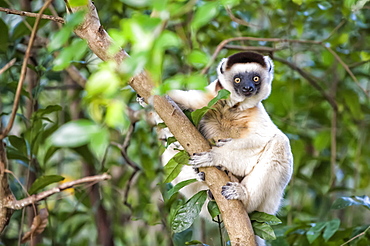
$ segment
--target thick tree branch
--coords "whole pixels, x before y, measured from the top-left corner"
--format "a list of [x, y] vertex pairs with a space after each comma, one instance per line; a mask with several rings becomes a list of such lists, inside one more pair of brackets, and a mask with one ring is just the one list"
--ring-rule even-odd
[[65, 22], [65, 20], [61, 17], [57, 17], [43, 14], [39, 13], [34, 13], [25, 11], [21, 11], [7, 8], [0, 7], [0, 12], [4, 12], [8, 14], [13, 14], [23, 16], [38, 18], [51, 20], [59, 23], [64, 24]]
[[110, 175], [109, 175], [105, 173], [101, 175], [99, 175], [86, 177], [76, 180], [64, 183], [58, 186], [46, 191], [33, 195], [30, 196], [21, 200], [14, 200], [8, 201], [5, 205], [5, 207], [15, 210], [18, 210], [30, 205], [34, 204], [38, 202], [47, 198], [52, 195], [60, 192], [67, 189], [86, 183], [94, 183], [105, 180], [110, 179]]
[[[154, 87], [152, 82], [145, 72], [143, 72], [133, 78], [130, 82], [131, 87], [148, 102], [152, 102], [155, 110], [163, 120], [176, 138], [189, 154], [197, 153], [206, 151], [210, 149], [209, 144], [173, 101], [168, 97], [152, 96], [151, 93]], [[214, 168], [205, 168], [206, 176], [206, 182], [213, 194], [221, 212], [224, 223], [229, 235], [232, 245], [255, 245], [254, 233], [248, 216], [241, 202], [236, 200], [226, 200], [221, 194], [221, 187], [229, 180], [226, 174]], [[74, 32], [82, 38], [87, 40], [89, 46], [94, 53], [103, 60], [110, 60], [114, 59], [117, 63], [121, 63], [123, 59], [128, 57], [127, 53], [123, 50], [112, 56], [107, 52], [113, 41], [102, 27], [99, 20], [95, 6], [90, 1], [88, 6], [89, 10], [84, 21]], [[82, 8], [72, 8], [73, 12], [80, 10]]]

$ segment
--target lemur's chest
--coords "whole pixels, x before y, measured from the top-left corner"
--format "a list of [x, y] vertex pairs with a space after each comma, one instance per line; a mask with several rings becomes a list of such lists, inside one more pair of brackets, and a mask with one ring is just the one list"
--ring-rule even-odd
[[232, 139], [244, 138], [251, 130], [251, 126], [256, 117], [255, 117], [257, 109], [256, 108], [248, 109], [244, 111], [241, 111], [236, 108], [228, 106], [224, 100], [220, 100], [217, 104], [213, 106], [213, 109], [209, 110], [200, 123], [199, 128], [200, 132], [205, 136], [205, 138], [211, 141], [216, 141], [221, 139], [234, 138]]

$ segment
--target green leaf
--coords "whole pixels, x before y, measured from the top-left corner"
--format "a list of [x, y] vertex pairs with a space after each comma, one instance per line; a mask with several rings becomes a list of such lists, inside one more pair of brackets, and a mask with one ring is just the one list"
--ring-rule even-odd
[[59, 182], [65, 179], [64, 178], [64, 177], [57, 175], [44, 175], [46, 176], [42, 176], [35, 180], [35, 181], [31, 186], [28, 193], [31, 195], [36, 193], [36, 192], [53, 183]]
[[177, 141], [178, 140], [174, 137], [168, 137], [166, 143], [166, 148], [171, 144]]
[[188, 154], [184, 151], [180, 151], [172, 158], [169, 161], [164, 167], [164, 179], [163, 183], [168, 183], [170, 182], [177, 177], [179, 173], [180, 173], [183, 166], [184, 165], [188, 163], [189, 158]]
[[188, 55], [187, 59], [188, 63], [195, 67], [199, 69], [204, 67], [205, 66], [206, 66], [209, 61], [209, 57], [203, 52], [199, 50], [194, 50]]
[[55, 147], [52, 147], [48, 148], [48, 149], [43, 159], [43, 162], [44, 164], [47, 163], [57, 150], [59, 150], [59, 148]]
[[89, 97], [93, 97], [99, 95], [103, 95], [106, 97], [112, 96], [118, 92], [119, 91], [119, 87], [120, 79], [117, 74], [117, 73], [107, 68], [108, 69], [103, 69], [91, 75], [86, 85], [86, 90], [88, 98]]
[[9, 30], [8, 27], [5, 22], [1, 19], [0, 20], [0, 28], [1, 32], [0, 39], [0, 51], [6, 51], [8, 47], [9, 34]]
[[196, 73], [189, 76], [184, 79], [184, 83], [188, 90], [204, 90], [204, 88], [208, 85], [208, 81], [206, 77], [204, 75], [197, 73]]
[[109, 131], [105, 128], [104, 128], [99, 131], [91, 135], [91, 140], [89, 146], [90, 150], [96, 155], [98, 159], [102, 160], [109, 145]]
[[330, 135], [331, 135], [330, 131], [326, 130], [328, 131], [323, 131], [317, 134], [314, 138], [314, 146], [316, 150], [320, 151], [324, 150], [324, 149], [329, 147], [330, 141]]
[[127, 108], [123, 101], [119, 100], [113, 100], [115, 99], [111, 100], [110, 100], [107, 106], [107, 108], [105, 118], [105, 122], [109, 127], [118, 129], [122, 130], [127, 129], [130, 123], [129, 119], [125, 116], [125, 112], [127, 112]]
[[69, 3], [71, 7], [77, 7], [81, 6], [89, 4], [88, 3], [88, 1], [86, 0], [71, 0], [67, 3]]
[[209, 105], [202, 108], [196, 110], [191, 113], [191, 118], [194, 125], [197, 126], [202, 118], [208, 111], [208, 110], [212, 109], [212, 106], [216, 104], [219, 100], [228, 98], [228, 97], [230, 94], [230, 92], [224, 89], [223, 89], [219, 91], [216, 97], [211, 100], [208, 104]]
[[218, 13], [218, 10], [219, 4], [216, 0], [216, 2], [208, 2], [203, 5], [196, 10], [194, 18], [191, 24], [191, 27], [193, 31], [196, 31], [203, 26], [209, 23]]
[[221, 4], [226, 6], [230, 7], [240, 4], [240, 0], [221, 0]]
[[10, 146], [6, 148], [7, 156], [8, 159], [16, 160], [20, 160], [26, 163], [30, 162], [29, 161], [28, 155], [23, 154], [18, 150]]
[[262, 222], [266, 223], [270, 225], [277, 225], [282, 223], [282, 221], [280, 219], [273, 215], [262, 212], [256, 211], [255, 211], [250, 214], [250, 220], [253, 220], [258, 222]]
[[188, 179], [190, 180], [186, 180], [181, 182], [177, 184], [169, 190], [168, 189], [167, 193], [165, 194], [166, 196], [167, 201], [169, 199], [176, 193], [181, 189], [186, 186], [197, 181], [196, 179]]
[[311, 243], [317, 239], [321, 234], [321, 231], [325, 228], [326, 224], [326, 222], [320, 222], [315, 224], [314, 225], [314, 226], [310, 228], [310, 229], [306, 234], [306, 236], [309, 242]]
[[184, 243], [186, 244], [184, 245], [200, 245], [198, 244], [206, 246], [208, 244], [205, 244], [198, 240], [192, 240]]
[[152, 2], [151, 0], [120, 0], [124, 3], [130, 6], [139, 8], [151, 6]]
[[370, 210], [370, 199], [369, 197], [364, 195], [365, 196], [361, 196], [343, 197], [339, 198], [335, 200], [331, 208], [334, 209], [342, 209], [349, 206], [363, 206]]
[[51, 34], [50, 41], [47, 48], [49, 52], [62, 48], [65, 43], [69, 40], [71, 35], [73, 32], [74, 28], [78, 25], [84, 20], [85, 12], [83, 11], [78, 11], [78, 12], [68, 15], [67, 16], [66, 20], [66, 24], [64, 24], [63, 28], [58, 31], [59, 32], [54, 32]]
[[62, 110], [62, 107], [58, 105], [49, 105], [44, 109], [38, 109], [34, 114], [39, 117], [43, 116], [47, 114], [49, 114], [53, 112], [60, 111]]
[[275, 240], [276, 238], [275, 234], [271, 226], [265, 223], [261, 222], [253, 221], [252, 224], [252, 226], [256, 235], [257, 235], [263, 239], [268, 240]]
[[301, 5], [303, 2], [303, 0], [293, 0], [294, 3], [298, 5]]
[[102, 130], [98, 125], [91, 121], [84, 119], [80, 119], [82, 120], [72, 121], [67, 123], [63, 125], [56, 131], [50, 136], [51, 144], [58, 147], [77, 147], [81, 146], [90, 142], [93, 135]]
[[24, 138], [17, 137], [17, 136], [12, 135], [8, 137], [8, 139], [12, 146], [15, 148], [21, 153], [26, 156], [27, 156], [27, 146], [25, 141]]
[[193, 232], [192, 228], [188, 228], [188, 229], [179, 233], [173, 233], [172, 239], [173, 241], [173, 245], [176, 246], [183, 246], [184, 244], [184, 242], [190, 241], [192, 237]]
[[349, 107], [351, 113], [354, 118], [360, 120], [364, 118], [364, 114], [361, 108], [359, 97], [356, 93], [350, 90], [347, 90], [344, 94], [344, 98], [346, 103], [345, 105]]
[[326, 226], [325, 230], [323, 234], [323, 237], [325, 240], [326, 243], [335, 233], [339, 228], [340, 224], [340, 220], [339, 219], [335, 219], [328, 222], [326, 222]]
[[214, 201], [209, 201], [207, 205], [207, 207], [208, 211], [212, 218], [214, 218], [219, 215], [221, 214], [221, 213], [216, 202]]
[[189, 199], [184, 205], [180, 206], [175, 215], [174, 218], [171, 223], [171, 227], [174, 232], [177, 233], [181, 232], [185, 230], [191, 226], [196, 218], [197, 218], [205, 201], [207, 197], [207, 192], [206, 190], [202, 190]]
[[216, 104], [219, 100], [223, 99], [227, 99], [229, 97], [230, 93], [230, 92], [225, 89], [221, 89], [220, 91], [219, 89], [217, 96], [210, 101], [207, 106], [210, 107]]

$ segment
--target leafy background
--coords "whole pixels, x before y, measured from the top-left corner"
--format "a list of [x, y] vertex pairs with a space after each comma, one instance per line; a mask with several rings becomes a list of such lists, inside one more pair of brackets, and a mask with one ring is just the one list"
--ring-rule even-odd
[[[136, 94], [127, 85], [127, 80], [145, 67], [157, 84], [156, 94], [175, 88], [200, 89], [216, 77], [215, 68], [220, 59], [243, 49], [255, 49], [272, 56], [275, 63], [275, 75], [272, 94], [264, 103], [273, 121], [289, 136], [294, 156], [294, 175], [286, 191], [284, 203], [278, 216], [283, 223], [274, 227], [277, 240], [271, 241], [271, 245], [341, 245], [357, 235], [348, 245], [370, 245], [370, 202], [367, 196], [370, 192], [369, 178], [370, 168], [369, 134], [370, 8], [368, 1], [323, 1], [285, 0], [247, 1], [229, 0], [207, 1], [112, 0], [95, 3], [102, 23], [117, 44], [112, 53], [120, 46], [124, 47], [132, 57], [118, 68], [114, 64], [101, 62], [73, 32], [73, 28], [81, 22], [83, 15], [66, 16], [64, 2], [56, 0], [46, 13], [67, 17], [67, 24], [59, 25], [47, 20], [43, 20], [33, 49], [16, 124], [6, 141], [10, 169], [16, 176], [10, 176], [11, 189], [18, 199], [26, 196], [20, 184], [35, 192], [45, 189], [45, 185], [31, 185], [37, 180], [47, 179], [52, 183], [64, 178], [63, 182], [94, 174], [110, 172], [112, 180], [90, 187], [77, 187], [54, 196], [39, 204], [49, 209], [49, 225], [37, 242], [41, 245], [113, 245], [183, 245], [187, 241], [196, 240], [212, 245], [220, 245], [220, 235], [217, 223], [196, 221], [194, 226], [180, 233], [171, 232], [171, 222], [178, 206], [186, 203], [179, 193], [162, 202], [161, 191], [165, 197], [170, 186], [162, 183], [163, 173], [159, 159], [164, 147], [158, 142], [156, 130], [145, 119], [146, 112], [135, 102]], [[0, 103], [2, 124], [6, 124], [11, 108], [25, 50], [35, 18], [15, 16], [0, 12], [0, 68], [15, 57], [16, 63], [0, 76]], [[19, 234], [29, 229], [30, 211], [16, 211], [1, 239], [2, 245], [18, 245]], [[1, 7], [37, 12], [42, 5], [42, 1], [22, 0], [18, 2], [0, 1]], [[245, 40], [228, 43], [211, 64], [211, 57], [220, 41], [234, 37], [276, 38], [275, 42]], [[211, 66], [206, 77], [200, 73], [207, 65]], [[73, 76], [73, 67], [79, 72], [80, 80]], [[139, 115], [140, 121], [132, 120]]]

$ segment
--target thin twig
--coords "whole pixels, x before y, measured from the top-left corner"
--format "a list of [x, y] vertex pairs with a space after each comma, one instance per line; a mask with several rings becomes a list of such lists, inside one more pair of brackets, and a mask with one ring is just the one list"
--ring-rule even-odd
[[275, 60], [289, 66], [291, 68], [296, 71], [304, 78], [316, 89], [321, 93], [323, 97], [327, 100], [334, 110], [337, 110], [338, 108], [336, 101], [328, 94], [325, 91], [320, 85], [321, 84], [316, 81], [320, 81], [320, 79], [315, 77], [314, 77], [294, 64], [281, 58], [275, 57], [274, 60]]
[[344, 20], [343, 20], [332, 30], [328, 36], [321, 41], [322, 42], [324, 42], [333, 36], [346, 22], [345, 18]]
[[343, 67], [355, 82], [360, 89], [369, 97], [369, 96], [366, 90], [362, 87], [357, 79], [352, 72], [348, 66], [339, 56], [336, 52], [329, 47], [324, 45], [323, 45], [335, 58]]
[[122, 145], [117, 143], [113, 142], [111, 144], [119, 148], [121, 153], [121, 155], [128, 165], [132, 167], [135, 171], [139, 171], [141, 168], [133, 161], [131, 159], [128, 155], [127, 152], [131, 138], [135, 128], [135, 122], [132, 122], [126, 134], [124, 141]]
[[269, 53], [285, 49], [288, 47], [272, 48], [273, 47], [258, 46], [250, 46], [232, 45], [225, 45], [224, 48], [229, 49], [237, 50], [250, 51], [250, 50], [255, 51], [264, 52]]
[[51, 20], [59, 23], [64, 24], [65, 22], [64, 18], [58, 17], [42, 14], [40, 13], [42, 13], [41, 11], [38, 13], [34, 13], [25, 11], [21, 11], [7, 8], [0, 7], [0, 12], [4, 12], [8, 14], [13, 14], [22, 16], [33, 17], [38, 18]]
[[365, 235], [365, 234], [370, 228], [370, 226], [366, 228], [366, 230], [352, 238], [339, 246], [344, 246], [345, 245], [357, 238], [361, 236]]
[[14, 58], [9, 62], [4, 66], [4, 67], [0, 69], [0, 75], [12, 66], [13, 66], [16, 61], [16, 58]]
[[251, 27], [249, 26], [260, 27], [257, 25], [255, 25], [247, 22], [243, 20], [238, 18], [234, 15], [229, 7], [225, 7], [226, 10], [231, 20], [241, 25]]
[[348, 65], [349, 68], [351, 68], [363, 65], [369, 62], [370, 62], [370, 60], [366, 60], [364, 61], [356, 62]]
[[210, 60], [206, 67], [201, 71], [201, 74], [206, 74], [213, 63], [217, 57], [219, 53], [224, 47], [226, 45], [231, 42], [236, 41], [261, 41], [266, 42], [293, 43], [315, 44], [321, 44], [321, 42], [320, 41], [308, 40], [301, 40], [273, 38], [266, 38], [246, 37], [236, 37], [234, 38], [226, 39], [221, 42], [217, 47]]
[[18, 210], [35, 203], [45, 199], [50, 196], [52, 195], [81, 184], [101, 181], [106, 180], [111, 178], [109, 174], [103, 173], [105, 174], [99, 175], [86, 177], [76, 180], [69, 182], [64, 183], [56, 187], [38, 194], [32, 195], [28, 197], [18, 201], [8, 201], [5, 205], [5, 207], [10, 208], [14, 210]]
[[18, 110], [19, 103], [22, 89], [26, 74], [27, 67], [29, 56], [30, 58], [31, 51], [36, 35], [42, 14], [48, 6], [52, 1], [53, 0], [47, 0], [40, 10], [38, 15], [36, 18], [35, 23], [33, 27], [28, 46], [26, 51], [21, 70], [21, 72], [15, 96], [12, 110], [7, 127], [4, 130], [0, 135], [0, 140], [4, 139], [10, 131], [12, 129], [14, 122], [17, 110]]
[[132, 207], [130, 203], [128, 203], [128, 197], [129, 193], [132, 183], [132, 182], [134, 179], [135, 175], [139, 173], [139, 170], [134, 170], [126, 184], [124, 192], [124, 202], [123, 200], [124, 205], [126, 205], [131, 211], [132, 209]]
[[27, 190], [15, 174], [11, 171], [7, 169], [5, 169], [5, 172], [11, 174], [21, 187], [27, 196], [30, 196]]

